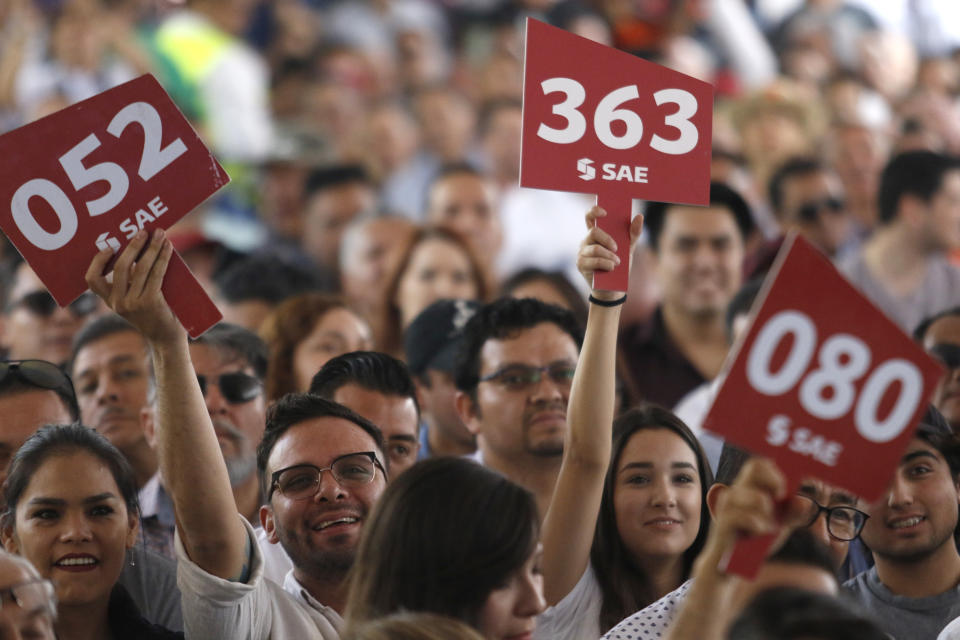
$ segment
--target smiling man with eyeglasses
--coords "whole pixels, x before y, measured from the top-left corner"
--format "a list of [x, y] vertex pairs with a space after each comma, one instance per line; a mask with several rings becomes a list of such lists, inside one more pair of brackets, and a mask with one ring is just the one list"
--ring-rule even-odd
[[583, 337], [570, 311], [532, 299], [501, 299], [478, 309], [464, 327], [460, 358], [455, 375], [457, 390], [455, 401], [461, 420], [478, 439], [478, 460], [534, 493], [541, 515], [545, 513], [553, 493], [561, 461], [566, 430], [567, 403]]
[[0, 334], [0, 345], [9, 359], [20, 359], [33, 358], [45, 360], [61, 365], [69, 359], [74, 336], [99, 308], [98, 300], [92, 294], [86, 293], [65, 308], [59, 306], [30, 267], [24, 262], [16, 267], [1, 313], [3, 330]]

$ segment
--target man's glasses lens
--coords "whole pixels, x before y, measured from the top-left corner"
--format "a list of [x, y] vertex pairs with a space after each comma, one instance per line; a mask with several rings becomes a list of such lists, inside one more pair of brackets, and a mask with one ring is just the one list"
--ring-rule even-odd
[[939, 343], [934, 345], [930, 348], [929, 353], [943, 363], [949, 369], [955, 369], [960, 367], [960, 345], [948, 343]]
[[[25, 295], [18, 301], [12, 304], [11, 308], [23, 307], [35, 315], [49, 317], [56, 311], [58, 304], [49, 292], [40, 290]], [[68, 305], [68, 309], [76, 316], [83, 317], [88, 315], [95, 311], [97, 303], [95, 296], [88, 291]]]
[[827, 198], [822, 200], [807, 202], [800, 206], [797, 214], [800, 219], [807, 222], [814, 222], [822, 211], [826, 211], [832, 213], [840, 213], [844, 208], [844, 202], [837, 198]]
[[11, 600], [22, 609], [27, 612], [32, 612], [40, 610], [47, 610], [52, 612], [54, 605], [54, 598], [55, 590], [50, 580], [36, 579], [0, 590], [0, 602], [5, 603]]
[[540, 383], [544, 373], [556, 384], [566, 386], [570, 385], [575, 373], [575, 367], [564, 364], [541, 367], [535, 367], [515, 366], [507, 368], [480, 379], [481, 382], [494, 381], [512, 390], [519, 390]]
[[808, 496], [799, 495], [808, 503], [808, 519], [806, 526], [812, 525], [817, 519], [821, 513], [826, 513], [828, 532], [832, 537], [842, 541], [851, 541], [857, 537], [865, 524], [868, 515], [858, 509], [848, 506], [824, 507]]
[[[229, 403], [243, 403], [254, 399], [261, 394], [262, 383], [258, 378], [241, 372], [222, 374], [216, 381], [222, 395]], [[209, 379], [203, 375], [197, 375], [202, 394], [206, 396], [208, 389]]]
[[294, 500], [311, 498], [317, 493], [323, 471], [330, 471], [337, 483], [345, 487], [361, 486], [369, 483], [373, 480], [376, 470], [375, 454], [371, 452], [355, 453], [335, 459], [331, 466], [323, 469], [307, 464], [294, 466], [274, 473], [272, 488], [278, 489], [285, 497]]

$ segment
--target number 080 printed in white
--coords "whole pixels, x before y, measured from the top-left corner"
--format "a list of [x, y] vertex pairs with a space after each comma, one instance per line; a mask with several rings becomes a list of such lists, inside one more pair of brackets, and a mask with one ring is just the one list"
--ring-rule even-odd
[[[64, 190], [53, 181], [43, 178], [35, 178], [24, 183], [15, 192], [11, 201], [12, 218], [27, 240], [40, 249], [54, 251], [66, 245], [75, 235], [78, 227], [77, 212]], [[89, 216], [94, 217], [109, 212], [123, 200], [129, 190], [129, 177], [121, 166], [112, 162], [102, 162], [86, 167], [83, 159], [101, 145], [97, 136], [92, 133], [58, 158], [75, 191], [99, 181], [106, 181], [109, 186], [107, 193], [86, 203]], [[118, 139], [129, 124], [138, 123], [144, 131], [144, 142], [138, 172], [140, 178], [147, 182], [188, 150], [180, 137], [161, 148], [162, 134], [162, 120], [153, 105], [142, 101], [126, 105], [113, 117], [105, 131]], [[56, 233], [47, 232], [36, 220], [29, 207], [29, 200], [35, 196], [44, 199], [51, 207], [59, 220], [60, 228]]]
[[[847, 333], [838, 333], [828, 336], [819, 346], [816, 326], [809, 316], [797, 310], [784, 310], [771, 317], [759, 332], [748, 355], [746, 366], [746, 374], [749, 384], [758, 392], [768, 396], [780, 396], [799, 386], [799, 402], [811, 416], [826, 420], [841, 418], [853, 409], [853, 421], [857, 432], [869, 442], [884, 443], [896, 438], [909, 426], [909, 422], [921, 399], [923, 384], [921, 372], [912, 362], [899, 358], [888, 359], [873, 368], [858, 397], [853, 385], [871, 369], [872, 357], [870, 347], [858, 337]], [[877, 415], [881, 401], [893, 383], [900, 383], [900, 390], [893, 407], [885, 419], [879, 420]], [[794, 341], [786, 358], [777, 371], [771, 371], [773, 355], [781, 343], [789, 334]], [[804, 376], [816, 350], [819, 367]], [[829, 389], [832, 393], [826, 398], [823, 393]]]
[[[599, 101], [593, 117], [593, 129], [598, 139], [607, 147], [620, 150], [632, 148], [642, 141], [644, 130], [642, 119], [638, 114], [628, 109], [618, 107], [629, 100], [640, 98], [637, 85], [628, 85], [611, 91]], [[571, 144], [580, 140], [587, 131], [587, 121], [579, 108], [586, 100], [586, 91], [581, 83], [571, 78], [555, 77], [542, 81], [541, 87], [545, 95], [561, 91], [566, 99], [552, 107], [552, 112], [566, 120], [566, 127], [560, 130], [540, 123], [537, 135], [546, 141], [561, 144]], [[654, 134], [650, 141], [650, 147], [665, 154], [680, 155], [690, 152], [696, 147], [699, 140], [699, 131], [690, 120], [698, 111], [698, 104], [694, 95], [682, 89], [669, 88], [654, 92], [653, 97], [657, 105], [675, 104], [679, 107], [676, 112], [664, 117], [664, 123], [680, 131], [678, 139], [670, 140]], [[614, 134], [610, 125], [616, 121], [624, 122], [625, 132], [621, 135]]]

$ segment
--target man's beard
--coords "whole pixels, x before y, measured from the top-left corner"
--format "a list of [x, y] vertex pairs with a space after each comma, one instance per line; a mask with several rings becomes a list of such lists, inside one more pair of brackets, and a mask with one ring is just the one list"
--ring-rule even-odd
[[234, 488], [241, 486], [247, 481], [256, 470], [256, 458], [255, 454], [251, 454], [236, 458], [225, 459], [230, 485]]
[[331, 549], [315, 549], [306, 541], [297, 540], [297, 536], [291, 534], [280, 525], [279, 521], [275, 521], [279, 542], [290, 558], [294, 567], [311, 576], [322, 576], [326, 579], [337, 576], [346, 574], [353, 565], [356, 555], [356, 547], [338, 547]]

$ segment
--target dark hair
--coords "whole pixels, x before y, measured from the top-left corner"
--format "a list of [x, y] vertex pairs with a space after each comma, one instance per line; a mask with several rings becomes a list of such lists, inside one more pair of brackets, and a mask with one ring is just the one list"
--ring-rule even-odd
[[342, 405], [309, 393], [291, 393], [282, 397], [268, 408], [264, 433], [262, 439], [257, 448], [257, 466], [261, 482], [261, 493], [268, 496], [270, 479], [267, 473], [267, 464], [273, 448], [277, 442], [291, 427], [308, 420], [328, 417], [339, 418], [352, 422], [365, 431], [372, 438], [379, 453], [381, 463], [388, 469], [388, 459], [384, 456], [385, 444], [381, 430], [370, 421]]
[[296, 295], [282, 302], [266, 317], [260, 330], [260, 335], [269, 350], [269, 358], [265, 380], [265, 393], [268, 400], [272, 401], [286, 394], [298, 391], [294, 366], [294, 353], [299, 344], [312, 333], [322, 318], [329, 312], [335, 309], [349, 309], [341, 298], [318, 292]]
[[795, 157], [788, 160], [775, 171], [769, 180], [768, 187], [768, 196], [771, 207], [777, 218], [781, 218], [783, 213], [782, 208], [784, 204], [784, 184], [793, 177], [802, 177], [821, 172], [826, 170], [825, 165], [815, 157]]
[[[68, 362], [67, 370], [72, 371], [74, 362], [78, 354], [83, 348], [92, 343], [113, 335], [126, 332], [130, 332], [141, 335], [138, 329], [121, 316], [114, 314], [107, 314], [95, 318], [83, 326], [74, 337], [70, 356]], [[144, 340], [145, 354], [148, 350], [146, 340]]]
[[488, 100], [481, 106], [478, 121], [477, 132], [481, 138], [485, 137], [489, 132], [494, 117], [500, 112], [506, 110], [510, 110], [522, 112], [522, 100], [512, 97], [502, 97]]
[[[718, 182], [710, 182], [710, 207], [725, 207], [732, 215], [744, 241], [755, 229], [755, 223], [750, 208], [742, 196], [725, 184]], [[659, 239], [670, 209], [678, 205], [661, 202], [649, 202], [644, 211], [644, 227], [649, 236], [650, 247], [655, 252], [659, 250]]]
[[29, 437], [13, 456], [8, 469], [8, 474], [3, 486], [5, 509], [0, 519], [0, 526], [9, 529], [15, 527], [15, 514], [17, 505], [33, 476], [46, 460], [56, 455], [73, 453], [79, 450], [88, 453], [102, 462], [109, 470], [115, 482], [129, 514], [134, 517], [139, 517], [137, 489], [132, 468], [122, 453], [103, 436], [92, 429], [76, 423], [68, 425], [48, 425], [42, 427]]
[[947, 463], [953, 477], [956, 481], [960, 472], [960, 438], [953, 432], [949, 423], [939, 410], [933, 404], [928, 404], [915, 432], [915, 437], [924, 441], [940, 453]]
[[312, 171], [308, 176], [305, 183], [304, 194], [305, 199], [311, 197], [319, 192], [347, 184], [360, 183], [371, 186], [369, 175], [362, 165], [352, 164], [344, 164], [319, 168]]
[[403, 610], [430, 612], [455, 617], [476, 626], [481, 608], [489, 594], [526, 562], [537, 545], [539, 528], [536, 504], [531, 493], [503, 476], [472, 461], [456, 457], [440, 457], [419, 462], [390, 483], [382, 495], [364, 529], [351, 575], [346, 616], [348, 626]]
[[885, 167], [881, 175], [878, 198], [878, 219], [881, 224], [891, 223], [897, 216], [901, 200], [906, 195], [912, 195], [925, 202], [929, 202], [941, 187], [944, 175], [949, 171], [960, 170], [960, 159], [953, 156], [927, 151], [907, 151], [894, 156]]
[[956, 316], [960, 316], [960, 306], [954, 306], [938, 312], [922, 320], [915, 328], [912, 335], [914, 340], [922, 343], [925, 338], [926, 333], [933, 324], [942, 318]]
[[821, 569], [836, 581], [836, 567], [831, 557], [830, 552], [825, 543], [816, 538], [809, 528], [804, 527], [792, 531], [781, 547], [769, 556], [766, 562], [803, 565]]
[[482, 179], [487, 179], [485, 174], [472, 163], [465, 161], [447, 163], [442, 166], [433, 177], [429, 184], [428, 193], [432, 190], [435, 185], [441, 181], [453, 175], [467, 175], [476, 177]]
[[751, 454], [745, 450], [732, 444], [728, 441], [724, 441], [717, 467], [715, 482], [731, 486], [742, 468], [750, 458]]
[[388, 354], [372, 351], [355, 351], [332, 358], [316, 373], [311, 381], [309, 392], [332, 401], [337, 390], [345, 385], [353, 383], [365, 389], [391, 395], [413, 398], [419, 420], [420, 412], [415, 385], [406, 364]]
[[274, 306], [293, 296], [320, 289], [322, 283], [316, 271], [287, 259], [282, 258], [274, 254], [254, 254], [238, 260], [218, 273], [214, 279], [221, 297], [230, 304], [253, 300], [264, 301]]
[[402, 279], [409, 266], [416, 248], [422, 243], [431, 240], [439, 240], [456, 246], [465, 255], [470, 266], [471, 276], [477, 288], [477, 300], [486, 301], [492, 291], [490, 275], [485, 265], [477, 256], [468, 242], [459, 233], [441, 226], [429, 226], [417, 229], [408, 240], [407, 244], [386, 280], [387, 284], [384, 294], [383, 314], [380, 321], [383, 338], [379, 348], [386, 352], [402, 352], [402, 332], [405, 327], [401, 327], [400, 308], [395, 302]]
[[466, 324], [464, 328], [460, 352], [457, 359], [454, 378], [456, 386], [460, 391], [474, 392], [479, 380], [480, 362], [480, 352], [484, 344], [491, 339], [502, 339], [514, 336], [524, 330], [546, 322], [555, 324], [572, 338], [579, 349], [582, 345], [582, 333], [572, 312], [566, 309], [530, 298], [522, 299], [502, 298], [479, 308]]
[[871, 619], [858, 612], [837, 597], [793, 587], [779, 587], [762, 591], [751, 600], [730, 626], [726, 637], [732, 640], [806, 640], [810, 638], [821, 640], [890, 640], [890, 636]]
[[530, 267], [521, 270], [512, 275], [501, 285], [500, 296], [511, 296], [513, 291], [529, 283], [539, 281], [546, 281], [557, 291], [566, 302], [568, 307], [573, 313], [580, 328], [585, 326], [588, 313], [588, 307], [584, 296], [561, 271], [547, 271], [539, 268]]
[[664, 429], [679, 436], [693, 452], [697, 460], [697, 470], [701, 487], [701, 508], [699, 528], [693, 543], [683, 554], [683, 578], [689, 577], [693, 562], [705, 544], [710, 524], [710, 517], [707, 505], [706, 494], [713, 481], [708, 459], [695, 435], [675, 414], [657, 405], [645, 403], [622, 414], [614, 421], [612, 455], [605, 479], [600, 509], [590, 555], [592, 566], [603, 593], [603, 601], [600, 612], [600, 626], [603, 633], [632, 613], [641, 609], [655, 600], [657, 596], [646, 574], [632, 559], [619, 533], [614, 503], [614, 494], [619, 463], [623, 452], [633, 435], [643, 430]]
[[268, 359], [267, 347], [261, 338], [255, 333], [241, 326], [221, 321], [199, 337], [190, 339], [191, 344], [205, 345], [217, 351], [238, 359], [242, 360], [253, 369], [254, 375], [262, 380], [266, 374]]

